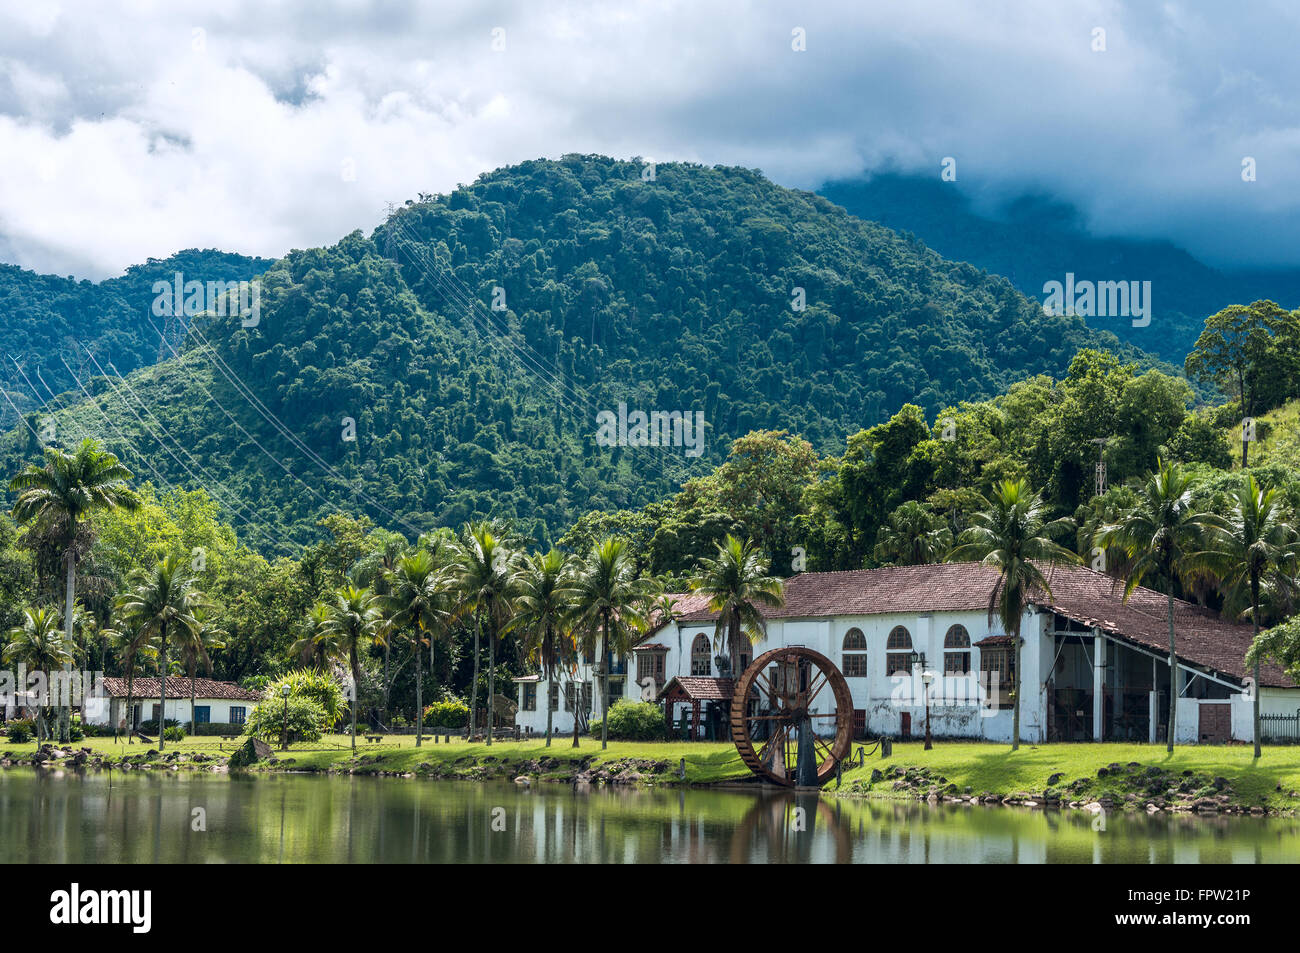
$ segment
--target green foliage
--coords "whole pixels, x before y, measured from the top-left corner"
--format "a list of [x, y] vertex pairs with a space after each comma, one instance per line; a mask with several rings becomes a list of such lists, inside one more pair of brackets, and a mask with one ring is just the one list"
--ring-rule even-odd
[[325, 729], [334, 726], [341, 717], [346, 704], [343, 690], [338, 681], [329, 673], [306, 668], [294, 670], [269, 684], [266, 689], [267, 701], [283, 703], [282, 689], [287, 685], [290, 691], [290, 699], [305, 698], [315, 703], [321, 711], [324, 719], [320, 728]]
[[[667, 734], [663, 710], [653, 703], [621, 700], [615, 702], [609, 709], [608, 738], [615, 740], [653, 741], [665, 739]], [[590, 724], [589, 731], [594, 736], [600, 734], [603, 726], [600, 719], [595, 719]]]
[[469, 711], [468, 705], [458, 699], [449, 699], [435, 702], [425, 707], [424, 712], [424, 727], [464, 728], [467, 724]]
[[34, 722], [30, 719], [16, 719], [5, 723], [6, 735], [6, 742], [14, 744], [23, 744], [31, 742], [34, 736]]
[[[331, 722], [318, 700], [305, 695], [290, 696], [287, 702], [287, 721], [289, 741], [318, 741]], [[253, 710], [244, 728], [244, 733], [270, 741], [280, 738], [284, 730], [286, 715], [286, 701], [278, 696], [261, 701]]]
[[185, 730], [179, 725], [170, 725], [164, 728], [163, 738], [168, 741], [183, 741], [186, 736]]

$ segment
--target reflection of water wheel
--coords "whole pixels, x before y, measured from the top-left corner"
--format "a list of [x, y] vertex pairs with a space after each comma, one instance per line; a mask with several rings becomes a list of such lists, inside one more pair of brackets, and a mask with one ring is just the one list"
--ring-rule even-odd
[[732, 703], [731, 718], [732, 738], [743, 761], [761, 778], [780, 785], [824, 785], [834, 774], [837, 764], [849, 754], [852, 737], [852, 697], [846, 680], [829, 658], [804, 646], [773, 649], [757, 658], [736, 682]]
[[[840, 816], [838, 804], [834, 809], [819, 795], [780, 791], [759, 799], [743, 818], [732, 835], [729, 852], [729, 862], [733, 864], [760, 863], [807, 863], [817, 860], [830, 860], [827, 856], [814, 857], [814, 847], [833, 838], [835, 863], [849, 863], [852, 858], [851, 832]], [[794, 823], [793, 811], [797, 807], [803, 811], [802, 828]]]

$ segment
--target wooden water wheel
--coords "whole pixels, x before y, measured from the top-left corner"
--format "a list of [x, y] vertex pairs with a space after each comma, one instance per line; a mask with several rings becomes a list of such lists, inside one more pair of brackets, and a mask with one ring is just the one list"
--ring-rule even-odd
[[848, 755], [852, 740], [852, 695], [843, 675], [826, 656], [807, 648], [794, 646], [771, 650], [758, 657], [738, 679], [732, 699], [731, 718], [732, 738], [742, 759], [757, 776], [783, 786], [823, 786], [834, 774], [838, 763]]

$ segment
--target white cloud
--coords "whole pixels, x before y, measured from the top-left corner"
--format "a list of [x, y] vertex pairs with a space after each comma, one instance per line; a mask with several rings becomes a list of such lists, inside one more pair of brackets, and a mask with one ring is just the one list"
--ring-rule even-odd
[[[1049, 6], [1027, 0], [995, 7], [956, 0], [917, 4], [730, 2], [398, 5], [341, 1], [268, 5], [252, 3], [11, 6], [0, 13], [0, 250], [27, 268], [101, 278], [145, 258], [196, 245], [273, 256], [376, 225], [386, 202], [451, 188], [497, 166], [539, 156], [593, 152], [757, 166], [783, 184], [802, 187], [880, 167], [937, 171], [943, 155], [958, 158], [960, 185], [988, 197], [1038, 187], [1077, 203], [1098, 231], [1172, 237], [1213, 262], [1296, 261], [1300, 123], [1292, 92], [1299, 70], [1288, 44], [1298, 16], [1280, 3], [1244, 11], [1180, 3], [1134, 8], [1101, 0]], [[1239, 163], [1246, 154], [1258, 160], [1259, 182], [1242, 183]], [[790, 49], [792, 28], [806, 29], [807, 52]], [[1090, 49], [1095, 26], [1106, 28], [1106, 52]], [[492, 49], [496, 27], [504, 28], [505, 51]]]

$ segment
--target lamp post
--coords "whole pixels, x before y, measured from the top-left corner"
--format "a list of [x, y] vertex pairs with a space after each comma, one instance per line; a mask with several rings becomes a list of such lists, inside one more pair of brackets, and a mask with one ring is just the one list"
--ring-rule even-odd
[[288, 746], [288, 702], [291, 691], [290, 687], [287, 683], [282, 685], [281, 692], [284, 702], [284, 714], [282, 741], [281, 750], [287, 750]]
[[922, 674], [922, 678], [925, 694], [925, 731], [924, 750], [932, 750], [932, 741], [929, 708], [929, 701], [930, 687], [934, 679], [934, 673], [929, 670], [923, 670]]

